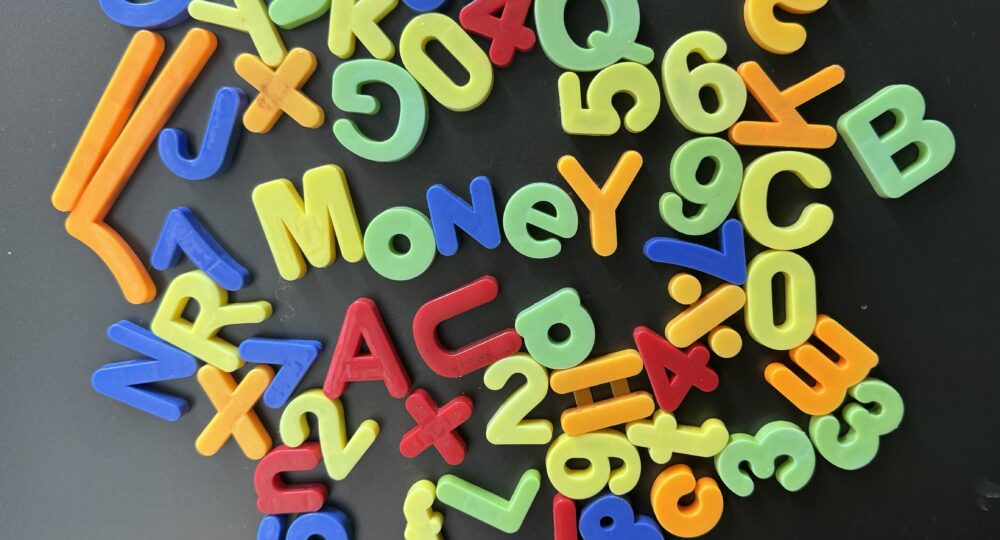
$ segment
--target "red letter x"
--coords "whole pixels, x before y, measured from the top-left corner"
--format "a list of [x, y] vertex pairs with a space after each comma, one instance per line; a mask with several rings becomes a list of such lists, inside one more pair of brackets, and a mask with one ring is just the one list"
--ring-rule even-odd
[[[696, 387], [705, 392], [715, 391], [719, 382], [718, 375], [708, 366], [709, 354], [705, 347], [697, 344], [689, 348], [686, 352], [675, 347], [654, 331], [646, 327], [639, 327], [634, 330], [633, 337], [642, 358], [647, 375], [652, 385], [657, 402], [661, 409], [670, 413], [678, 408], [692, 387]], [[667, 370], [673, 373], [673, 377], [667, 376]]]
[[317, 483], [289, 486], [281, 479], [280, 474], [289, 471], [308, 471], [314, 469], [323, 460], [319, 442], [308, 442], [296, 448], [281, 445], [274, 449], [259, 462], [254, 474], [253, 482], [258, 497], [257, 506], [262, 514], [283, 514], [313, 512], [320, 509], [326, 501], [328, 491], [326, 486]]
[[400, 445], [400, 451], [406, 458], [414, 458], [433, 444], [448, 464], [457, 465], [463, 462], [467, 446], [465, 442], [455, 430], [470, 418], [473, 410], [473, 401], [465, 396], [456, 397], [439, 409], [426, 391], [418, 388], [407, 398], [406, 409], [418, 424], [403, 436]]

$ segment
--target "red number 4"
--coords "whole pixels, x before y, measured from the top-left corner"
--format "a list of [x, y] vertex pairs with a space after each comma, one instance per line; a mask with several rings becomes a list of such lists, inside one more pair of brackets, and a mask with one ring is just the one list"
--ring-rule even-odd
[[[531, 4], [531, 0], [474, 0], [461, 10], [459, 19], [462, 27], [473, 34], [492, 39], [489, 54], [492, 63], [500, 67], [506, 67], [512, 62], [515, 51], [528, 52], [534, 47], [536, 40], [534, 32], [524, 24]], [[498, 18], [498, 12], [502, 12]]]

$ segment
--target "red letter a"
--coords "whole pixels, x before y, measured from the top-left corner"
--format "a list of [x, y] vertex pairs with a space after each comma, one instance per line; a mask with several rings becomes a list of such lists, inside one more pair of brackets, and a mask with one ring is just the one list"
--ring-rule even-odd
[[[375, 302], [367, 298], [359, 298], [348, 308], [323, 388], [324, 394], [333, 399], [339, 398], [343, 393], [350, 382], [381, 380], [385, 383], [389, 393], [395, 398], [403, 398], [409, 391], [411, 383], [385, 327]], [[362, 343], [367, 344], [369, 354], [360, 354]]]

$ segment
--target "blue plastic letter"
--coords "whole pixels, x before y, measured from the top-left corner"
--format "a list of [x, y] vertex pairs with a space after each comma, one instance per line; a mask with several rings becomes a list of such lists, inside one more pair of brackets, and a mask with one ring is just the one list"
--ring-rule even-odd
[[645, 243], [644, 255], [653, 262], [672, 264], [700, 271], [737, 285], [742, 285], [747, 278], [746, 258], [744, 244], [744, 231], [742, 223], [735, 219], [729, 219], [723, 223], [720, 233], [721, 245], [718, 251], [699, 245], [673, 238], [661, 237], [652, 238]]
[[501, 241], [499, 225], [491, 183], [486, 176], [478, 176], [470, 183], [471, 206], [443, 185], [437, 184], [428, 189], [426, 197], [433, 229], [439, 253], [445, 256], [455, 255], [459, 246], [459, 241], [456, 228], [460, 228], [489, 250], [499, 247]]
[[174, 26], [186, 20], [189, 16], [187, 9], [190, 0], [150, 0], [138, 2], [131, 0], [99, 0], [100, 7], [110, 19], [121, 25], [133, 28], [150, 29], [160, 29]]
[[244, 361], [282, 366], [263, 395], [263, 401], [269, 408], [280, 408], [285, 404], [310, 368], [321, 351], [323, 346], [321, 342], [312, 340], [251, 338], [241, 342], [238, 351], [240, 356]]
[[445, 0], [402, 0], [411, 10], [418, 12], [426, 12], [434, 10], [442, 6], [445, 2]]
[[286, 515], [265, 515], [262, 519], [257, 532], [257, 540], [282, 540], [286, 524]]
[[288, 529], [288, 533], [285, 540], [315, 540], [315, 536], [327, 540], [350, 540], [350, 524], [346, 515], [334, 508], [302, 515], [296, 519]]
[[172, 209], [168, 214], [156, 245], [151, 256], [151, 265], [161, 271], [180, 264], [182, 254], [187, 255], [198, 268], [202, 270], [221, 286], [230, 291], [237, 291], [248, 285], [251, 280], [250, 272], [227, 253], [189, 208]]
[[161, 132], [158, 141], [158, 148], [161, 159], [170, 171], [182, 178], [195, 181], [208, 179], [218, 174], [230, 164], [242, 129], [242, 115], [248, 104], [247, 94], [240, 88], [224, 87], [217, 92], [207, 125], [200, 152], [197, 157], [191, 156], [189, 137], [183, 130], [171, 128], [165, 129]]
[[[598, 498], [586, 506], [580, 514], [579, 527], [583, 540], [663, 540], [663, 536], [654, 520], [647, 516], [635, 516], [632, 506], [627, 500], [617, 495], [608, 494]], [[602, 521], [610, 519], [611, 523], [606, 526], [602, 526]]]

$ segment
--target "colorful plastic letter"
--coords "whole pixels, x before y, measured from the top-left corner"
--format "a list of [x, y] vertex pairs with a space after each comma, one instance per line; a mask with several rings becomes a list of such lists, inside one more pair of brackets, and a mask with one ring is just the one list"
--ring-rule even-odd
[[[405, 67], [428, 93], [443, 106], [453, 111], [462, 112], [477, 108], [484, 102], [491, 92], [494, 77], [492, 65], [486, 55], [456, 21], [441, 13], [429, 13], [414, 17], [403, 30], [399, 46], [401, 59]], [[427, 55], [426, 48], [431, 41], [438, 41], [469, 74], [469, 81], [462, 85], [456, 83]]]
[[701, 457], [713, 457], [723, 450], [729, 440], [729, 433], [724, 423], [714, 418], [704, 421], [700, 427], [679, 425], [672, 414], [658, 409], [651, 420], [642, 420], [629, 423], [626, 431], [629, 441], [638, 447], [647, 448], [651, 459], [660, 465], [669, 462], [674, 452]]
[[495, 249], [501, 244], [500, 229], [491, 182], [486, 176], [480, 176], [473, 179], [470, 185], [471, 204], [467, 203], [442, 184], [437, 184], [428, 189], [426, 196], [430, 217], [439, 253], [445, 256], [455, 255], [460, 245], [456, 229], [460, 228], [487, 249]]
[[403, 0], [408, 7], [414, 11], [419, 12], [425, 12], [432, 11], [440, 7], [446, 0]]
[[196, 373], [197, 363], [194, 357], [162, 341], [151, 332], [128, 321], [123, 320], [108, 326], [107, 335], [110, 340], [145, 356], [144, 358], [106, 364], [94, 372], [91, 379], [93, 388], [101, 394], [144, 412], [169, 421], [176, 421], [189, 410], [189, 403], [183, 398], [153, 389], [148, 384], [190, 377]]
[[580, 47], [569, 34], [566, 26], [565, 13], [569, 0], [540, 0], [535, 2], [534, 17], [540, 43], [544, 52], [553, 63], [568, 71], [599, 71], [623, 59], [647, 65], [654, 59], [654, 51], [649, 47], [636, 43], [640, 20], [638, 0], [601, 1], [607, 17], [608, 25], [607, 30], [595, 30], [588, 35], [586, 47]]
[[553, 528], [554, 540], [578, 540], [577, 527], [578, 529], [577, 512], [575, 501], [559, 493], [553, 497], [552, 506]]
[[[651, 416], [655, 408], [652, 396], [644, 391], [630, 391], [628, 378], [641, 374], [644, 365], [637, 351], [629, 349], [595, 358], [568, 369], [556, 371], [549, 377], [552, 390], [558, 394], [573, 393], [577, 406], [564, 411], [561, 416], [561, 426], [567, 435], [578, 435], [599, 430]], [[602, 384], [610, 384], [613, 397], [595, 402], [591, 388]]]
[[273, 379], [273, 370], [268, 366], [257, 366], [250, 370], [238, 386], [231, 375], [211, 365], [201, 366], [197, 373], [198, 382], [206, 393], [217, 412], [195, 441], [195, 447], [198, 453], [204, 456], [211, 456], [218, 452], [230, 437], [234, 438], [247, 458], [254, 460], [262, 459], [271, 448], [272, 439], [254, 411], [253, 407]]
[[[800, 345], [808, 339], [816, 323], [816, 288], [815, 275], [807, 260], [793, 252], [768, 250], [756, 256], [748, 267], [748, 276], [745, 287], [746, 293], [745, 324], [748, 332], [758, 343], [775, 350], [788, 350]], [[778, 273], [783, 274], [785, 283], [785, 320], [779, 325], [774, 324], [773, 303], [773, 280]]]
[[585, 506], [580, 515], [579, 526], [583, 540], [611, 540], [615, 539], [632, 540], [663, 540], [663, 536], [653, 519], [643, 515], [636, 516], [632, 507], [628, 500], [613, 494], [606, 494], [596, 499]]
[[762, 48], [771, 53], [785, 55], [790, 54], [798, 50], [806, 43], [807, 33], [804, 27], [798, 24], [780, 21], [775, 16], [775, 7], [790, 13], [800, 15], [810, 14], [825, 6], [828, 0], [746, 0], [744, 8], [744, 18], [746, 27], [751, 38]]
[[282, 540], [286, 528], [287, 516], [283, 515], [265, 515], [262, 519], [259, 525], [256, 540]]
[[[522, 187], [508, 200], [503, 217], [504, 234], [512, 247], [524, 256], [536, 259], [552, 258], [561, 252], [561, 242], [555, 238], [537, 239], [529, 232], [528, 225], [547, 231], [561, 238], [570, 238], [576, 235], [578, 227], [578, 216], [576, 208], [571, 198], [566, 192], [554, 185], [546, 182], [536, 182]], [[536, 205], [543, 202], [548, 203], [553, 208], [554, 214], [549, 214], [538, 209]]]
[[331, 0], [275, 0], [268, 7], [270, 17], [281, 29], [290, 30], [319, 18], [326, 12], [330, 13], [328, 40], [328, 49], [341, 59], [347, 59], [354, 55], [357, 38], [375, 59], [389, 60], [395, 55], [395, 46], [377, 24], [397, 6], [399, 0], [333, 0], [331, 5]]
[[525, 23], [532, 0], [474, 0], [462, 8], [459, 17], [460, 25], [470, 33], [490, 39], [489, 57], [492, 63], [498, 67], [506, 67], [510, 65], [516, 52], [527, 52], [534, 48], [536, 40], [535, 34]]
[[325, 540], [350, 540], [350, 534], [351, 528], [349, 520], [346, 515], [338, 510], [331, 509], [299, 516], [289, 528], [285, 540], [313, 540], [319, 537]]
[[404, 533], [404, 540], [442, 540], [441, 530], [443, 526], [444, 518], [442, 514], [434, 511], [432, 505], [436, 498], [436, 488], [434, 483], [427, 480], [421, 480], [414, 483], [408, 490], [403, 506], [403, 511], [406, 522]]
[[302, 445], [310, 433], [307, 415], [314, 414], [319, 432], [319, 438], [324, 462], [328, 476], [337, 481], [345, 479], [371, 446], [379, 433], [379, 424], [371, 419], [364, 420], [352, 436], [347, 436], [343, 407], [339, 400], [329, 398], [319, 389], [312, 389], [304, 392], [296, 397], [283, 412], [280, 423], [280, 432], [283, 440], [288, 446], [295, 447]]
[[172, 27], [185, 21], [188, 17], [187, 7], [190, 0], [151, 0], [138, 2], [134, 0], [100, 0], [100, 5], [105, 14], [112, 20], [121, 25], [133, 28], [146, 29], [159, 29]]
[[283, 407], [306, 374], [323, 348], [322, 343], [314, 340], [282, 339], [250, 338], [240, 343], [238, 350], [240, 357], [246, 361], [281, 366], [263, 397], [263, 401], [270, 409]]
[[427, 365], [437, 374], [449, 378], [459, 378], [516, 353], [521, 349], [522, 337], [511, 327], [455, 350], [446, 349], [438, 337], [437, 328], [446, 321], [492, 301], [498, 296], [499, 284], [494, 276], [485, 276], [427, 302], [416, 313], [413, 320], [413, 335], [417, 348]]
[[305, 259], [315, 267], [327, 267], [335, 261], [338, 240], [345, 261], [356, 262], [364, 257], [363, 239], [345, 174], [341, 168], [334, 165], [324, 165], [306, 171], [303, 178], [304, 197], [300, 197], [293, 184], [288, 179], [278, 179], [258, 185], [253, 191], [252, 198], [257, 214], [279, 273], [284, 280], [295, 281], [306, 273]]
[[[943, 123], [933, 120], [924, 120], [926, 108], [924, 98], [917, 89], [906, 85], [893, 85], [883, 89], [864, 102], [840, 117], [837, 124], [838, 130], [878, 195], [883, 198], [899, 198], [940, 172], [951, 162], [955, 152], [955, 139], [951, 130]], [[911, 144], [916, 145], [919, 152], [918, 159], [901, 171], [894, 161], [893, 156]], [[872, 124], [876, 118], [890, 111], [895, 117], [895, 127], [880, 136]]]
[[288, 485], [281, 478], [281, 473], [292, 471], [310, 471], [319, 465], [323, 458], [319, 443], [308, 443], [297, 448], [281, 445], [275, 448], [260, 460], [254, 472], [253, 482], [257, 496], [257, 507], [260, 512], [267, 514], [285, 514], [318, 511], [326, 501], [328, 491], [325, 485], [317, 483]]
[[[660, 215], [665, 223], [682, 234], [694, 236], [704, 235], [717, 229], [727, 218], [736, 202], [743, 179], [743, 167], [741, 159], [735, 148], [725, 140], [715, 137], [702, 137], [685, 142], [675, 153], [670, 163], [670, 179], [675, 192], [664, 193], [659, 202]], [[711, 158], [715, 167], [712, 178], [706, 183], [699, 182], [697, 172], [702, 163]], [[696, 213], [689, 217], [684, 214], [684, 201], [702, 205]]]
[[516, 374], [523, 375], [526, 382], [506, 399], [488, 423], [486, 429], [486, 437], [493, 445], [523, 444], [527, 445], [548, 444], [553, 436], [553, 425], [548, 419], [537, 419], [525, 420], [525, 416], [543, 401], [548, 392], [548, 370], [526, 354], [520, 353], [501, 360], [488, 367], [484, 375], [484, 385], [491, 390], [500, 390]]
[[644, 244], [644, 255], [653, 262], [676, 265], [700, 271], [737, 285], [742, 285], [747, 279], [746, 257], [743, 234], [743, 225], [737, 219], [727, 219], [720, 229], [720, 247], [718, 251], [696, 244], [669, 237], [653, 237]]
[[618, 132], [623, 122], [612, 103], [612, 98], [618, 94], [627, 94], [634, 100], [634, 104], [624, 116], [624, 125], [629, 132], [638, 133], [647, 129], [659, 113], [661, 97], [658, 84], [654, 76], [646, 66], [632, 62], [622, 62], [605, 68], [595, 76], [587, 90], [587, 109], [582, 106], [580, 77], [575, 72], [567, 72], [559, 77], [558, 86], [562, 127], [566, 133], [576, 135], [611, 135]]
[[166, 166], [176, 175], [184, 179], [196, 181], [209, 179], [227, 168], [233, 157], [241, 131], [239, 120], [248, 104], [248, 97], [241, 88], [223, 87], [217, 92], [207, 125], [201, 147], [196, 158], [192, 155], [188, 134], [182, 130], [173, 128], [164, 129], [160, 134], [158, 141], [159, 155]]
[[399, 446], [401, 454], [408, 458], [414, 458], [432, 445], [449, 465], [459, 465], [464, 459], [467, 447], [465, 441], [457, 431], [458, 427], [470, 418], [473, 410], [473, 401], [465, 396], [456, 397], [439, 409], [425, 389], [418, 388], [406, 399], [406, 409], [418, 424], [404, 434]]
[[[368, 262], [375, 271], [384, 277], [396, 281], [406, 281], [417, 277], [424, 273], [432, 264], [436, 254], [435, 240], [431, 223], [427, 216], [415, 209], [403, 206], [386, 209], [370, 221], [364, 235], [364, 249]], [[404, 251], [398, 250], [394, 245], [394, 240], [398, 235], [409, 240], [409, 247]]]
[[[271, 314], [271, 304], [265, 301], [248, 302], [229, 304], [227, 292], [219, 286], [204, 272], [197, 270], [180, 275], [169, 285], [153, 318], [150, 327], [155, 334], [165, 341], [226, 372], [231, 372], [241, 367], [244, 362], [239, 358], [237, 346], [216, 335], [223, 327], [238, 324], [255, 324], [266, 320]], [[186, 306], [191, 299], [198, 303], [199, 311], [194, 321], [189, 321], [182, 316]]]
[[285, 59], [286, 49], [280, 35], [268, 16], [265, 0], [233, 0], [234, 6], [228, 6], [208, 0], [191, 0], [187, 10], [192, 18], [210, 24], [214, 24], [249, 34], [260, 57], [269, 66], [278, 66]]
[[[340, 398], [350, 382], [380, 380], [384, 382], [390, 395], [395, 398], [402, 398], [409, 392], [411, 384], [409, 376], [400, 360], [395, 347], [387, 331], [375, 302], [367, 298], [360, 298], [350, 305], [345, 316], [323, 388], [324, 393], [332, 399]], [[369, 353], [363, 355], [361, 348], [364, 343]]]
[[[557, 438], [550, 447], [546, 455], [546, 469], [549, 480], [558, 491], [569, 498], [579, 500], [590, 498], [597, 494], [607, 485], [613, 494], [622, 495], [632, 490], [638, 482], [641, 472], [641, 461], [638, 451], [620, 432], [613, 430], [603, 430], [576, 436], [564, 434]], [[573, 459], [586, 459], [590, 465], [585, 469], [571, 468], [566, 465]], [[612, 458], [621, 460], [622, 465], [614, 470], [610, 469]]]
[[[671, 412], [679, 408], [691, 388], [695, 387], [704, 392], [712, 392], [718, 387], [719, 379], [715, 371], [708, 366], [709, 354], [705, 347], [698, 345], [693, 346], [686, 352], [677, 348], [648, 327], [637, 327], [632, 334], [655, 395], [657, 403], [664, 411]], [[674, 375], [667, 375], [668, 371]]]
[[849, 393], [859, 403], [872, 404], [871, 410], [855, 402], [844, 407], [843, 417], [850, 430], [840, 438], [841, 424], [833, 415], [813, 416], [810, 422], [809, 429], [810, 438], [819, 453], [833, 465], [846, 470], [856, 470], [865, 466], [873, 460], [878, 451], [880, 437], [897, 429], [902, 420], [904, 411], [904, 403], [898, 392], [889, 385], [877, 379], [869, 378], [850, 388]]
[[268, 63], [253, 55], [246, 53], [239, 55], [234, 62], [234, 67], [238, 75], [258, 91], [258, 95], [249, 106], [243, 116], [244, 126], [250, 131], [256, 133], [268, 133], [284, 113], [304, 127], [314, 129], [320, 127], [325, 119], [324, 110], [300, 90], [317, 68], [317, 59], [311, 51], [296, 47], [285, 57], [275, 69], [270, 68]]
[[443, 503], [508, 534], [513, 534], [519, 530], [541, 486], [541, 476], [538, 470], [530, 469], [523, 473], [510, 499], [508, 500], [458, 477], [450, 474], [445, 474], [438, 480], [436, 496]]
[[[787, 490], [793, 492], [798, 491], [806, 485], [814, 472], [816, 459], [812, 444], [807, 436], [798, 426], [786, 421], [774, 421], [759, 429], [755, 436], [739, 433], [732, 435], [729, 443], [724, 450], [715, 457], [715, 466], [721, 480], [736, 495], [746, 497], [752, 494], [754, 490], [753, 480], [740, 464], [747, 463], [751, 472], [759, 478], [763, 479], [775, 476], [779, 484]], [[780, 466], [774, 467], [780, 458], [785, 458]]]
[[574, 156], [564, 156], [556, 163], [559, 172], [580, 198], [590, 213], [590, 227], [592, 246], [595, 252], [602, 256], [609, 256], [616, 251], [618, 242], [617, 235], [616, 213], [618, 207], [642, 166], [643, 158], [638, 152], [632, 150], [624, 152], [605, 183], [599, 188]]
[[[719, 62], [727, 52], [726, 42], [721, 36], [709, 31], [696, 31], [682, 37], [669, 47], [662, 63], [662, 80], [668, 104], [676, 119], [688, 130], [700, 134], [718, 133], [730, 127], [743, 113], [747, 98], [746, 88], [738, 73], [730, 67]], [[699, 93], [706, 88], [714, 92], [719, 105], [714, 112], [705, 111]], [[688, 59], [693, 53], [698, 55], [706, 62], [690, 70]]]
[[791, 172], [809, 189], [822, 189], [828, 186], [832, 178], [831, 170], [821, 159], [806, 153], [790, 151], [781, 151], [764, 155], [754, 160], [747, 168], [742, 190], [739, 196], [739, 214], [748, 234], [758, 242], [767, 247], [779, 250], [795, 250], [813, 244], [825, 235], [832, 226], [834, 215], [829, 206], [819, 203], [811, 203], [804, 208], [795, 223], [784, 227], [775, 225], [768, 214], [767, 205], [768, 191], [772, 180], [781, 172]]
[[[563, 288], [520, 312], [515, 319], [515, 328], [524, 340], [524, 344], [529, 354], [542, 365], [551, 369], [565, 369], [575, 366], [584, 360], [592, 351], [596, 336], [596, 331], [592, 318], [582, 305], [578, 293], [573, 288]], [[549, 333], [552, 327], [561, 324], [569, 330], [569, 336], [562, 341], [553, 340]]]
[[[717, 525], [723, 513], [724, 503], [721, 490], [713, 478], [707, 477], [696, 479], [689, 465], [677, 464], [660, 473], [654, 482], [650, 496], [654, 513], [660, 525], [672, 535], [684, 538], [693, 538], [706, 534]], [[687, 505], [679, 505], [679, 499], [690, 494], [694, 494], [694, 502]]]
[[332, 97], [334, 105], [342, 111], [373, 116], [379, 112], [381, 104], [376, 97], [360, 93], [363, 87], [372, 83], [381, 83], [390, 86], [397, 94], [400, 104], [400, 116], [395, 130], [389, 138], [379, 141], [367, 137], [353, 120], [346, 118], [337, 119], [333, 124], [333, 132], [338, 141], [352, 153], [369, 160], [379, 162], [393, 162], [406, 158], [420, 146], [428, 125], [427, 101], [423, 91], [412, 76], [404, 68], [386, 61], [370, 59], [360, 59], [341, 63], [334, 72], [332, 83]]
[[156, 245], [150, 259], [151, 265], [158, 270], [164, 270], [178, 266], [184, 254], [191, 259], [195, 266], [206, 273], [211, 279], [228, 291], [237, 291], [249, 285], [251, 278], [250, 272], [225, 250], [190, 209], [182, 207], [174, 209], [168, 213]]
[[816, 416], [830, 414], [843, 402], [848, 389], [864, 380], [872, 368], [878, 364], [878, 355], [831, 317], [821, 315], [815, 319], [813, 335], [841, 357], [835, 362], [814, 346], [806, 342], [790, 351], [790, 358], [816, 382], [811, 387], [786, 366], [776, 362], [769, 365], [765, 370], [765, 379], [794, 405], [807, 414]]

